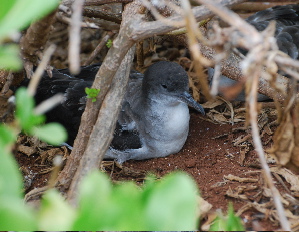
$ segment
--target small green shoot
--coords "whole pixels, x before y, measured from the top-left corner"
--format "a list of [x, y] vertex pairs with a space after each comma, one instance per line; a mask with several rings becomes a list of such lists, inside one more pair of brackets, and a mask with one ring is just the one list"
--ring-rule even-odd
[[213, 231], [245, 231], [244, 227], [241, 221], [240, 217], [239, 217], [235, 215], [232, 203], [229, 203], [228, 210], [228, 214], [226, 217], [223, 215], [219, 213], [219, 214], [215, 220], [213, 225], [211, 226], [210, 230]]
[[86, 87], [85, 90], [86, 95], [87, 93], [87, 98], [90, 98], [92, 101], [93, 102], [97, 101], [96, 100], [96, 96], [97, 97], [100, 91], [100, 89], [90, 88]]
[[109, 38], [106, 44], [106, 45], [109, 49], [113, 44], [113, 41], [110, 39]]

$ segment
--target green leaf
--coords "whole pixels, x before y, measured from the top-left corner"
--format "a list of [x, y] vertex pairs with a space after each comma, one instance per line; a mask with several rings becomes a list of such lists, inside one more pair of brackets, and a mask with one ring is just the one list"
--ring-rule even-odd
[[242, 224], [240, 217], [239, 217], [235, 215], [232, 203], [230, 201], [229, 205], [228, 210], [227, 227], [229, 231], [244, 231], [245, 229]]
[[144, 216], [145, 208], [144, 210], [145, 205], [143, 199], [143, 191], [140, 187], [139, 189], [136, 184], [132, 182], [126, 182], [115, 186], [111, 197], [114, 203], [115, 207], [118, 206], [119, 210], [112, 215], [111, 215], [117, 223], [112, 224], [112, 220], [110, 227], [117, 231], [123, 230], [130, 231], [143, 230], [147, 230], [145, 217]]
[[243, 231], [245, 230], [239, 217], [235, 215], [232, 203], [229, 203], [228, 211], [228, 215], [226, 217], [220, 213], [214, 221], [210, 229], [212, 231]]
[[26, 88], [22, 87], [17, 90], [16, 95], [16, 111], [15, 115], [19, 122], [22, 129], [27, 133], [32, 134], [31, 131], [33, 127], [42, 123], [45, 121], [45, 116], [41, 115], [38, 115], [34, 114], [34, 105], [35, 105], [33, 97], [29, 95]]
[[[48, 0], [44, 1], [38, 0], [17, 0], [10, 3], [4, 4], [4, 8], [0, 11], [2, 15], [0, 17], [1, 21], [0, 22], [0, 40], [9, 34], [15, 31], [21, 30], [28, 26], [31, 22], [39, 19], [55, 9], [59, 5], [60, 0]], [[4, 2], [8, 2], [12, 0], [4, 0]], [[1, 6], [2, 8], [2, 3]]]
[[0, 148], [4, 149], [12, 144], [16, 141], [16, 133], [14, 133], [13, 129], [9, 128], [9, 127], [2, 124], [0, 124]]
[[16, 92], [16, 117], [20, 119], [22, 121], [27, 121], [30, 116], [32, 115], [34, 107], [34, 99], [30, 96], [29, 95], [26, 88], [24, 87], [20, 87]]
[[4, 197], [12, 197], [21, 198], [22, 196], [23, 183], [21, 174], [19, 170], [18, 171], [18, 166], [15, 160], [12, 155], [12, 154], [7, 151], [2, 147], [0, 147], [0, 200]]
[[0, 13], [0, 20], [1, 22], [2, 18], [4, 18], [7, 13], [11, 9], [14, 4], [15, 4], [16, 0], [4, 0], [1, 2]]
[[84, 178], [80, 186], [79, 191], [79, 206], [80, 210], [76, 221], [72, 230], [86, 230], [94, 231], [98, 228], [103, 228], [100, 230], [105, 230], [104, 227], [108, 230], [112, 230], [107, 226], [118, 222], [115, 219], [114, 214], [119, 208], [113, 204], [110, 197], [112, 190], [112, 186], [107, 176], [104, 174], [97, 171], [94, 171]]
[[14, 70], [18, 70], [22, 67], [22, 63], [20, 58], [19, 57], [19, 50], [17, 45], [8, 45], [0, 47], [0, 69], [7, 69]]
[[85, 90], [86, 95], [87, 93], [87, 98], [91, 98], [93, 103], [94, 102], [96, 101], [96, 97], [97, 97], [100, 91], [100, 89], [90, 88], [86, 87]]
[[178, 173], [166, 176], [164, 180], [159, 182], [153, 181], [153, 178], [147, 183], [145, 189], [137, 187], [135, 183], [131, 182], [126, 182], [120, 185], [112, 186], [107, 176], [102, 173], [97, 172], [93, 172], [84, 179], [80, 187], [79, 214], [72, 230], [84, 230], [97, 231], [101, 230], [106, 231], [112, 230], [116, 231], [121, 230], [165, 230], [177, 228], [187, 230], [195, 230], [197, 225], [196, 208], [196, 186], [190, 177], [185, 174]]
[[50, 123], [36, 127], [32, 130], [31, 134], [36, 136], [40, 139], [50, 144], [54, 145], [58, 145], [66, 141], [67, 137], [67, 135], [66, 131], [64, 127], [58, 123]]
[[178, 172], [179, 173], [173, 173], [165, 177], [159, 182], [155, 186], [151, 191], [147, 190], [151, 194], [147, 194], [147, 202], [145, 218], [147, 218], [147, 230], [192, 230], [196, 230], [198, 218], [196, 212], [197, 200], [196, 202], [197, 189], [196, 185], [192, 179], [187, 174]]
[[46, 192], [43, 197], [41, 202], [41, 206], [40, 210], [38, 214], [39, 230], [50, 231], [69, 231], [73, 223], [76, 216], [76, 212], [62, 197], [56, 190], [53, 189]]
[[106, 44], [106, 45], [109, 49], [113, 44], [113, 41], [110, 39], [109, 38]]
[[37, 231], [37, 223], [36, 218], [32, 210], [29, 206], [26, 206], [21, 198], [9, 197], [5, 197], [1, 196], [0, 199], [0, 224], [1, 230], [8, 231]]

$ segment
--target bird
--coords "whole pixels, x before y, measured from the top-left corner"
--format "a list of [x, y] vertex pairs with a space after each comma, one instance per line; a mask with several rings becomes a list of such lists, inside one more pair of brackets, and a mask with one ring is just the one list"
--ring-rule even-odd
[[295, 4], [290, 4], [288, 5], [281, 5], [272, 7], [265, 10], [260, 11], [248, 17], [245, 21], [255, 27], [258, 31], [262, 31], [266, 29], [270, 22], [274, 20], [276, 23], [276, 28], [274, 37], [276, 38], [277, 43], [279, 50], [287, 54], [294, 59], [299, 59], [299, 53], [298, 51], [299, 47], [299, 5]]
[[[106, 159], [115, 159], [118, 163], [122, 163], [128, 160], [140, 160], [166, 156], [179, 152], [185, 143], [188, 135], [190, 115], [188, 105], [192, 107], [200, 113], [205, 114], [203, 107], [193, 99], [189, 92], [189, 88], [188, 75], [184, 68], [175, 62], [163, 61], [159, 61], [148, 67], [144, 74], [139, 73], [133, 70], [131, 71], [126, 93], [124, 97], [111, 144], [104, 157]], [[74, 140], [78, 131], [82, 114], [85, 108], [87, 99], [85, 92], [85, 87], [91, 87], [100, 64], [93, 65], [82, 67], [81, 73], [76, 76], [71, 76], [68, 69], [55, 70], [51, 79], [45, 73], [40, 83], [35, 96], [36, 104], [58, 93], [63, 93], [64, 97], [61, 103], [46, 114], [47, 121], [52, 122], [58, 122], [65, 126], [69, 134], [69, 138], [68, 143], [72, 143]]]
[[[274, 36], [276, 40], [279, 50], [285, 53], [294, 59], [299, 59], [299, 5], [295, 4], [290, 4], [288, 5], [281, 5], [272, 7], [258, 12], [252, 15], [245, 19], [245, 21], [255, 27], [258, 31], [262, 31], [266, 29], [270, 22], [274, 20], [276, 23], [276, 27]], [[219, 86], [231, 86], [237, 82], [223, 75], [220, 76]], [[214, 69], [208, 67], [208, 75], [210, 80], [212, 80], [214, 72]], [[235, 100], [245, 101], [245, 95], [243, 91], [241, 94], [237, 96]], [[259, 101], [269, 100], [269, 97], [268, 97], [259, 93], [258, 98]], [[246, 50], [239, 48], [239, 51], [244, 55], [248, 54]]]

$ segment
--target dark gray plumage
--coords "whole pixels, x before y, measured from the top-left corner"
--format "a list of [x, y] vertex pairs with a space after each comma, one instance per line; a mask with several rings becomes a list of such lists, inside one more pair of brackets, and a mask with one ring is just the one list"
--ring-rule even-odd
[[[188, 76], [184, 69], [176, 63], [171, 62], [161, 61], [150, 66], [147, 70], [144, 75], [132, 70], [127, 90], [114, 134], [114, 137], [110, 147], [104, 158], [110, 158], [118, 160], [121, 163], [131, 159], [139, 160], [157, 157], [164, 157], [177, 152], [181, 150], [188, 136], [189, 124], [190, 116], [188, 106], [189, 105], [204, 114], [203, 108], [192, 97], [188, 92], [189, 88], [188, 83]], [[37, 91], [36, 98], [38, 103], [59, 92], [64, 93], [64, 99], [60, 105], [47, 114], [48, 121], [54, 121], [62, 123], [67, 129], [70, 136], [69, 143], [72, 143], [78, 131], [80, 123], [80, 119], [85, 107], [86, 99], [84, 89], [91, 86], [94, 78], [99, 67], [98, 65], [84, 67], [78, 77], [87, 77], [87, 79], [82, 79], [70, 77], [67, 69], [55, 71], [52, 78], [43, 78]]]
[[139, 160], [157, 157], [164, 157], [179, 152], [187, 139], [189, 127], [189, 121], [190, 117], [189, 112], [188, 105], [194, 108], [198, 111], [204, 114], [204, 110], [191, 96], [188, 92], [188, 77], [186, 72], [180, 65], [171, 62], [161, 61], [150, 66], [144, 75], [144, 79], [138, 79], [130, 81], [118, 122], [124, 130], [138, 131], [139, 136], [142, 146], [137, 149], [127, 149], [122, 151], [110, 148], [104, 157], [117, 159], [120, 163], [130, 159]]

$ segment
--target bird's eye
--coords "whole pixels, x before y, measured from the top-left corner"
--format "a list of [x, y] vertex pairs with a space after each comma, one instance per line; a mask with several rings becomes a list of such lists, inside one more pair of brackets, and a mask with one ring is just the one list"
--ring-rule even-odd
[[163, 84], [160, 85], [165, 89], [167, 89], [167, 85]]

